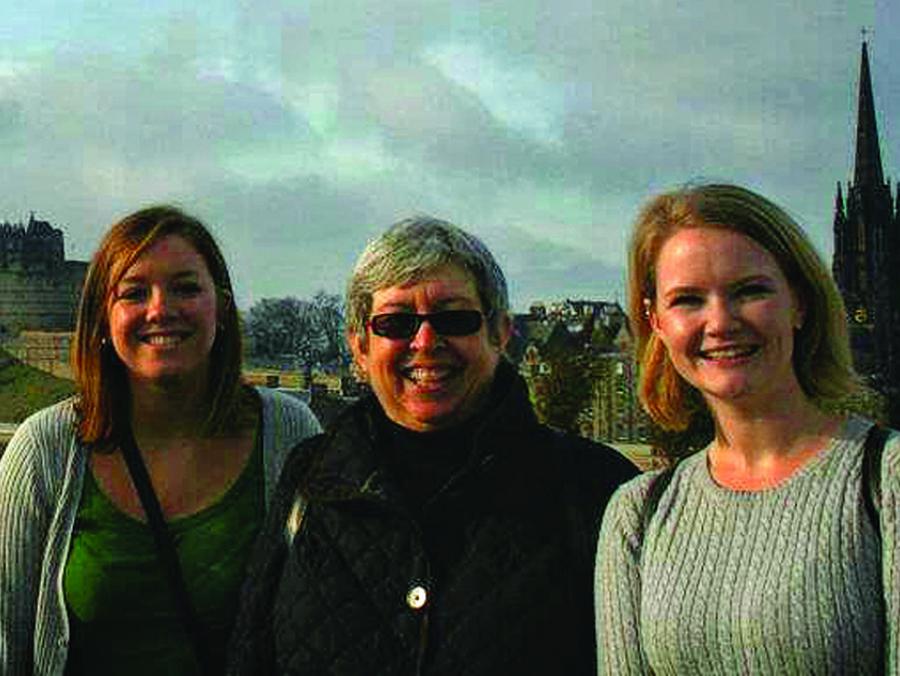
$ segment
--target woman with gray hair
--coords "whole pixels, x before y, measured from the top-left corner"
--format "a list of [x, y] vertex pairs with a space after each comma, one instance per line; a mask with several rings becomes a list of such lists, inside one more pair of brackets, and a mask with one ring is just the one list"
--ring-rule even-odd
[[354, 269], [347, 292], [347, 337], [357, 369], [373, 391], [342, 413], [323, 436], [300, 444], [287, 463], [271, 513], [250, 568], [228, 673], [467, 674], [593, 673], [596, 669], [591, 604], [591, 573], [600, 513], [615, 487], [636, 472], [614, 449], [556, 433], [536, 422], [524, 382], [502, 355], [510, 333], [506, 282], [497, 262], [479, 239], [451, 224], [428, 217], [401, 221], [367, 246]]

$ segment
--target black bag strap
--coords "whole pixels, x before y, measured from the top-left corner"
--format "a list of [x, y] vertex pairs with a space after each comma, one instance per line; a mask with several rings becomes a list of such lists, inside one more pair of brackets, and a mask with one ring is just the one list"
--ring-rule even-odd
[[861, 472], [861, 478], [864, 507], [868, 518], [880, 541], [881, 537], [880, 521], [878, 515], [881, 502], [881, 463], [883, 452], [889, 433], [887, 429], [875, 423], [870, 429], [864, 442]]
[[[890, 432], [876, 423], [869, 430], [864, 442], [861, 469], [862, 498], [865, 511], [876, 535], [878, 547], [882, 548], [882, 537], [879, 516], [882, 495], [881, 486], [881, 464], [884, 448]], [[888, 651], [885, 651], [885, 669], [883, 673], [888, 673], [889, 669], [888, 660]], [[884, 582], [881, 572], [881, 565], [878, 576], [883, 587]], [[883, 612], [885, 612], [883, 592], [881, 598]]]
[[211, 657], [204, 636], [204, 631], [188, 594], [171, 534], [166, 525], [160, 505], [130, 428], [127, 428], [119, 437], [123, 456], [145, 513], [155, 541], [157, 553], [165, 571], [182, 623], [192, 645], [202, 673], [208, 676], [212, 676], [213, 672]]

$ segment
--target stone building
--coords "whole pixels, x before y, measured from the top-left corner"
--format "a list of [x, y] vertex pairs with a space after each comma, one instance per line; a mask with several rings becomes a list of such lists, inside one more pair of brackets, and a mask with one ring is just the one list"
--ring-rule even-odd
[[884, 179], [867, 45], [864, 40], [862, 48], [859, 82], [854, 177], [846, 186], [846, 196], [839, 181], [835, 200], [833, 273], [846, 305], [856, 368], [887, 399], [889, 422], [896, 428], [900, 423], [900, 295], [900, 267], [896, 264], [900, 255], [900, 192], [895, 204], [889, 182]]
[[558, 384], [561, 396], [569, 396], [578, 389], [582, 375], [588, 381], [581, 408], [575, 417], [573, 430], [588, 438], [614, 443], [644, 443], [649, 437], [649, 422], [636, 397], [636, 369], [632, 355], [632, 340], [625, 313], [619, 303], [587, 300], [568, 300], [549, 306], [536, 302], [526, 314], [513, 314], [513, 334], [507, 348], [507, 354], [525, 378], [536, 400], [549, 395], [548, 388], [563, 368], [578, 370], [566, 375], [567, 380]]
[[24, 330], [62, 332], [73, 331], [78, 299], [87, 269], [87, 262], [65, 260], [63, 232], [46, 221], [37, 220], [32, 212], [26, 224], [0, 223], [0, 338], [9, 339]]

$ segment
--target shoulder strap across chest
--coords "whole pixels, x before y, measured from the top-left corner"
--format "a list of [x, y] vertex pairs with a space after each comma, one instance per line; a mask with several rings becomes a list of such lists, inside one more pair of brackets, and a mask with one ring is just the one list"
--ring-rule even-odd
[[881, 462], [886, 441], [889, 435], [889, 430], [876, 424], [870, 428], [864, 443], [861, 471], [861, 479], [863, 494], [863, 503], [868, 518], [880, 540], [881, 537], [880, 522], [878, 516], [881, 503]]

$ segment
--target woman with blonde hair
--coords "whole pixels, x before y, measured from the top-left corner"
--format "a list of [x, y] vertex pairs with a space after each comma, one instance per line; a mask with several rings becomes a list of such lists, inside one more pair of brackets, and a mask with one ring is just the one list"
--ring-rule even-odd
[[620, 488], [604, 515], [597, 556], [596, 605], [600, 673], [612, 674], [763, 673], [881, 673], [886, 666], [895, 674], [900, 643], [896, 618], [900, 609], [900, 561], [897, 536], [900, 453], [898, 437], [860, 417], [835, 413], [837, 403], [859, 387], [851, 365], [843, 303], [827, 269], [799, 227], [785, 211], [760, 195], [733, 185], [697, 185], [651, 199], [637, 220], [629, 249], [629, 307], [640, 371], [640, 399], [651, 418], [666, 431], [683, 431], [706, 415], [712, 420], [713, 439], [706, 447], [663, 471], [646, 473]]
[[78, 395], [33, 415], [19, 427], [0, 462], [0, 674], [188, 674], [220, 672], [247, 559], [287, 450], [321, 429], [308, 408], [297, 399], [275, 391], [251, 388], [241, 382], [241, 338], [230, 278], [220, 249], [201, 222], [173, 207], [161, 206], [136, 211], [110, 227], [92, 260], [81, 296], [72, 356]]

